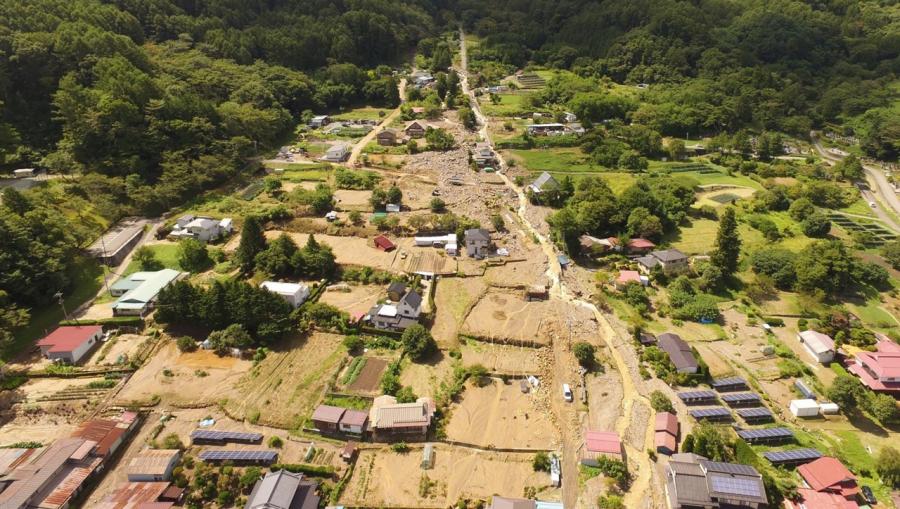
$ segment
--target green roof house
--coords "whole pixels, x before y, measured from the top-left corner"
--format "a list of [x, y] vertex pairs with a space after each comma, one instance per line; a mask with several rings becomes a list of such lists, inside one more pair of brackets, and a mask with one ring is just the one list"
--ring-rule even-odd
[[[172, 269], [164, 269], [159, 271], [139, 273], [142, 279], [136, 286], [126, 291], [112, 306], [114, 316], [143, 316], [154, 308], [157, 297], [161, 290], [180, 277], [182, 273]], [[131, 283], [125, 284], [121, 287], [130, 286]]]

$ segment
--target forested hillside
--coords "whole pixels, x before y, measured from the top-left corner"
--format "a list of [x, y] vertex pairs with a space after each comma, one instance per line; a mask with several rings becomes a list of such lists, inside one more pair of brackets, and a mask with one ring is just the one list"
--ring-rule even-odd
[[3, 108], [0, 153], [7, 165], [41, 165], [60, 172], [93, 174], [79, 185], [104, 203], [104, 215], [115, 216], [125, 212], [158, 213], [203, 188], [234, 175], [244, 166], [246, 157], [284, 137], [304, 110], [332, 109], [360, 102], [389, 105], [398, 103], [397, 83], [383, 63], [397, 63], [420, 38], [433, 31], [432, 15], [416, 2], [359, 1], [355, 2], [271, 2], [154, 0], [150, 1], [40, 0], [25, 2], [4, 2], [0, 7], [0, 99]]
[[[669, 135], [701, 134], [747, 127], [759, 130], [776, 130], [802, 136], [825, 123], [846, 123], [860, 135], [863, 149], [875, 158], [896, 159], [900, 137], [900, 120], [889, 104], [896, 95], [895, 76], [900, 67], [900, 5], [893, 2], [836, 0], [817, 2], [789, 0], [700, 0], [696, 1], [658, 0], [614, 1], [554, 0], [485, 2], [460, 0], [458, 12], [467, 27], [483, 40], [472, 56], [487, 68], [487, 75], [502, 75], [529, 62], [571, 70], [585, 77], [606, 77], [620, 83], [650, 83], [644, 103], [631, 114], [633, 119]], [[570, 97], [576, 92], [589, 92], [569, 89], [561, 91]], [[507, 65], [498, 69], [494, 61]]]

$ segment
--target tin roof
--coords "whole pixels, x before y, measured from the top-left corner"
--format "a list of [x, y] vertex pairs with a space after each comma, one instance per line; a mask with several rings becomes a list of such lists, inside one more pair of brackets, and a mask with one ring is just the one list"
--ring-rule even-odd
[[169, 473], [169, 468], [180, 456], [180, 451], [176, 449], [144, 449], [131, 459], [127, 467], [126, 471], [128, 475], [147, 475], [162, 476]]
[[656, 414], [655, 421], [655, 429], [657, 432], [662, 431], [667, 432], [674, 436], [677, 436], [679, 428], [679, 424], [676, 416], [669, 412], [660, 412]]
[[312, 420], [330, 423], [337, 424], [341, 421], [341, 418], [346, 410], [345, 408], [326, 405], [319, 405], [315, 410], [312, 416]]
[[585, 434], [585, 446], [588, 451], [593, 452], [622, 455], [622, 444], [618, 434], [614, 432], [594, 431], [587, 431]]
[[70, 352], [76, 349], [98, 333], [102, 332], [102, 326], [96, 325], [91, 326], [61, 326], [56, 329], [45, 337], [38, 341], [38, 346], [46, 346], [50, 347], [49, 352]]

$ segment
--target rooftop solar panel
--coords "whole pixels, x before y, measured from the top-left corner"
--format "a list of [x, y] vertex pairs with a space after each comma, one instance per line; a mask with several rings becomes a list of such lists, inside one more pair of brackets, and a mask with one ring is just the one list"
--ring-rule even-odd
[[738, 435], [743, 439], [747, 440], [751, 440], [769, 438], [784, 438], [793, 437], [793, 433], [789, 428], [783, 427], [775, 427], [777, 428], [757, 429], [744, 430], [738, 431]]
[[729, 402], [735, 402], [758, 401], [760, 398], [758, 394], [752, 393], [735, 393], [731, 394], [725, 394], [721, 396], [722, 400]]
[[742, 475], [757, 476], [758, 472], [752, 467], [748, 465], [732, 463], [710, 461], [708, 460], [701, 460], [700, 463], [703, 468], [709, 472], [714, 472], [731, 474]]
[[214, 450], [210, 451], [204, 451], [199, 454], [200, 459], [206, 461], [224, 461], [228, 460], [241, 461], [274, 461], [277, 457], [277, 452], [268, 450]]
[[716, 398], [717, 394], [713, 391], [688, 391], [684, 392], [681, 392], [676, 395], [683, 400], [690, 399], [712, 399]]
[[763, 407], [756, 407], [754, 408], [738, 409], [736, 412], [742, 417], [772, 417], [773, 415], [771, 411], [767, 408]]
[[774, 451], [764, 452], [763, 456], [771, 462], [774, 463], [799, 463], [811, 461], [822, 456], [818, 450], [810, 448], [801, 448], [803, 449], [798, 449], [783, 451]]
[[719, 493], [744, 496], [757, 497], [761, 496], [759, 481], [753, 479], [735, 478], [717, 475], [708, 477], [710, 484], [713, 490]]

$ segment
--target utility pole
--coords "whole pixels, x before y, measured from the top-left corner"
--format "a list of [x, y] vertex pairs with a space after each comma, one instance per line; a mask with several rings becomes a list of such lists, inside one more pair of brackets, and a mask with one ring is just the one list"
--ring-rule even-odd
[[58, 302], [63, 310], [65, 319], [68, 321], [69, 317], [64, 303], [63, 295], [61, 291], [59, 291], [54, 294], [54, 297], [58, 299]]

